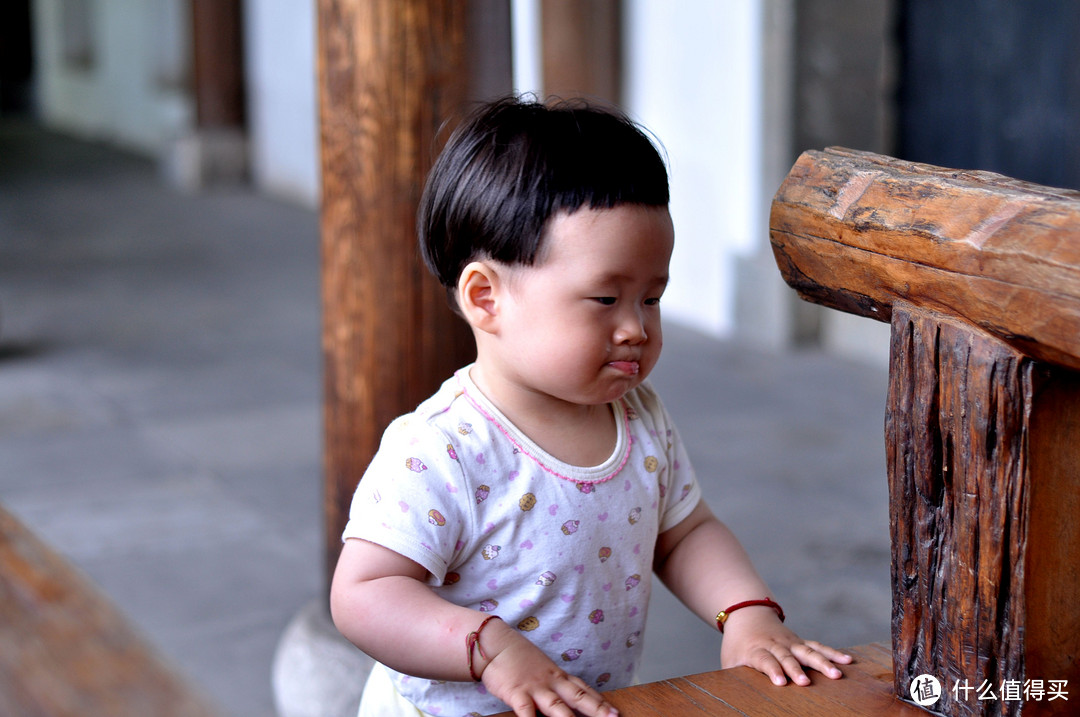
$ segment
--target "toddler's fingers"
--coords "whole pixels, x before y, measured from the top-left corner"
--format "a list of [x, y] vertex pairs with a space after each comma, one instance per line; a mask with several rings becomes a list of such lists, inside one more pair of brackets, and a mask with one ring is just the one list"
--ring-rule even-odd
[[[806, 661], [796, 656], [792, 650], [786, 654], [778, 657], [785, 673], [794, 683], [802, 686], [806, 686], [810, 684], [810, 679], [806, 674], [803, 666]], [[814, 659], [811, 655], [807, 655], [805, 659], [810, 660]], [[801, 646], [807, 650], [811, 649], [805, 646]]]
[[589, 717], [611, 717], [618, 714], [598, 693], [590, 689], [582, 680], [564, 674], [549, 687], [541, 688], [533, 692], [523, 691], [514, 695], [510, 704], [517, 717], [535, 717], [536, 711], [548, 717], [574, 717], [578, 712]]
[[[785, 669], [782, 663], [782, 658], [775, 655], [767, 649], [761, 649], [745, 664], [757, 670], [769, 678], [772, 683], [778, 686], [786, 685], [788, 679], [785, 673]], [[791, 657], [790, 652], [787, 657]]]
[[[806, 685], [811, 682], [803, 670], [803, 666], [816, 670], [830, 679], [839, 679], [844, 675], [829, 658], [825, 651], [815, 648], [816, 643], [804, 643], [791, 647], [791, 653], [795, 661], [799, 663], [798, 672], [801, 679], [794, 679], [798, 684]], [[792, 670], [788, 669], [789, 675]]]
[[562, 717], [566, 715], [573, 717], [573, 711], [561, 697], [555, 693], [551, 693], [536, 701], [542, 713], [551, 717]]
[[853, 660], [852, 656], [839, 650], [815, 641], [805, 641], [805, 644], [824, 655], [830, 660], [835, 663], [844, 664], [851, 664]]
[[565, 695], [569, 704], [577, 710], [588, 717], [615, 717], [619, 714], [616, 708], [606, 701], [603, 696], [578, 677], [569, 675], [566, 681], [566, 687], [571, 693]]
[[517, 717], [536, 717], [537, 711], [548, 717], [574, 717], [573, 712], [557, 694], [549, 690], [545, 690], [534, 695], [524, 692], [517, 695], [509, 703]]

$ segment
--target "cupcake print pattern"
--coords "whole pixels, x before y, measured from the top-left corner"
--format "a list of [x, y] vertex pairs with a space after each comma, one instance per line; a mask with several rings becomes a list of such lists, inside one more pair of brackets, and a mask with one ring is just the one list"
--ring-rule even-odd
[[[428, 582], [441, 598], [498, 618], [537, 645], [557, 664], [595, 686], [610, 689], [630, 684], [640, 661], [654, 547], [659, 533], [674, 526], [694, 508], [700, 492], [676, 434], [669, 434], [666, 414], [645, 385], [629, 393], [620, 406], [618, 443], [607, 466], [600, 470], [563, 465], [510, 431], [487, 403], [469, 400], [475, 386], [453, 382], [454, 392], [444, 390], [421, 405], [406, 425], [393, 424], [358, 488], [345, 535], [376, 542], [420, 564], [434, 577]], [[392, 671], [398, 692], [429, 714], [495, 713], [507, 709], [497, 700], [477, 691], [474, 684], [409, 679]]]

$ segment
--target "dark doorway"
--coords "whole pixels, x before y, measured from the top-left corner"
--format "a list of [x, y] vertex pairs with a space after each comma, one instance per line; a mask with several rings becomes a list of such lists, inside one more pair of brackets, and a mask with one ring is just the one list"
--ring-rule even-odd
[[902, 158], [956, 168], [988, 170], [1050, 186], [1080, 188], [1080, 41], [1080, 3], [1069, 0], [899, 0], [897, 29], [900, 54], [897, 137], [897, 154]]
[[30, 0], [4, 0], [0, 5], [0, 114], [20, 114], [29, 113], [32, 109], [32, 87], [33, 61]]

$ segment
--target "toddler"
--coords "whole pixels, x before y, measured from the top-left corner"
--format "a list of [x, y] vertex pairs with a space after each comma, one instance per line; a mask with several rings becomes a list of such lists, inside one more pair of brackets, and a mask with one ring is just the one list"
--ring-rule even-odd
[[418, 218], [422, 253], [475, 335], [478, 355], [413, 412], [393, 421], [356, 491], [331, 591], [331, 613], [340, 632], [378, 661], [365, 688], [359, 715], [484, 715], [512, 708], [520, 717], [618, 714], [599, 691], [631, 685], [640, 660], [653, 571], [697, 615], [724, 633], [720, 653], [723, 666], [750, 665], [777, 683], [809, 684], [804, 665], [835, 679], [850, 657], [819, 643], [804, 641], [782, 625], [784, 615], [737, 540], [706, 506], [679, 435], [647, 378], [661, 352], [660, 306], [674, 240], [665, 164], [644, 132], [621, 114], [579, 104], [550, 105], [508, 98], [482, 107], [456, 129], [428, 177]]

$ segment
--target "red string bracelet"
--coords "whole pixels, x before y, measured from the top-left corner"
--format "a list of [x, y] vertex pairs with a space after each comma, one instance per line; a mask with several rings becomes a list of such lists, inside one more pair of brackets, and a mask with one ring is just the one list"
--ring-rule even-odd
[[769, 607], [775, 610], [781, 622], [785, 621], [785, 615], [780, 605], [768, 598], [757, 600], [750, 600], [737, 603], [719, 612], [715, 618], [718, 629], [722, 634], [724, 630], [724, 624], [732, 612], [742, 608], [754, 606], [764, 606]]
[[473, 647], [475, 646], [484, 660], [488, 659], [482, 647], [479, 642], [480, 633], [489, 622], [494, 619], [502, 619], [495, 615], [491, 615], [484, 619], [476, 630], [469, 633], [466, 637], [467, 659], [468, 667], [470, 675], [474, 681], [480, 682], [482, 678], [475, 673], [473, 661]]

